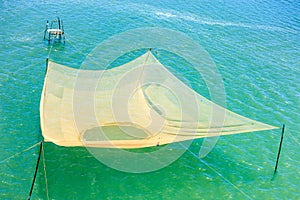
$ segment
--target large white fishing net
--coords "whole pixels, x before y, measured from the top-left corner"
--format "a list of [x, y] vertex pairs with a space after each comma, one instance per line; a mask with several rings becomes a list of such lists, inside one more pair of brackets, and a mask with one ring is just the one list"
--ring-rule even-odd
[[[210, 101], [194, 91], [177, 78], [154, 57], [150, 50], [143, 55], [121, 66], [105, 70], [85, 70], [72, 68], [49, 61], [40, 105], [41, 127], [45, 141], [50, 141], [58, 145], [67, 146], [83, 146], [109, 148], [140, 148], [160, 145], [199, 138], [265, 130], [277, 128], [266, 124], [255, 121], [232, 112]], [[215, 116], [222, 116], [216, 120]]]

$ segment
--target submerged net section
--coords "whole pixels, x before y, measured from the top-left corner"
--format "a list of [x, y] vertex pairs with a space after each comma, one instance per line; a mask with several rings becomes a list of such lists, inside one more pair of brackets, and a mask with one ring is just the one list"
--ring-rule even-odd
[[140, 148], [160, 145], [199, 138], [273, 129], [277, 127], [258, 122], [232, 112], [210, 101], [197, 93], [178, 79], [159, 62], [149, 50], [147, 53], [121, 66], [105, 70], [84, 70], [71, 68], [49, 61], [40, 105], [41, 127], [45, 141], [50, 141], [58, 145], [67, 146], [82, 146], [112, 148]]

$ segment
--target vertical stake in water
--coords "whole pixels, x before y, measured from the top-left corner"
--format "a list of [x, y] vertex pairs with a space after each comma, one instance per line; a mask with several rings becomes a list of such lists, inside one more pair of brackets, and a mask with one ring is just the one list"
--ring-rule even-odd
[[[61, 30], [61, 24], [59, 16], [58, 19], [58, 24], [59, 28], [58, 26], [59, 30]], [[57, 34], [59, 35], [59, 40], [61, 40], [61, 34]]]
[[48, 66], [49, 58], [46, 58], [46, 68], [45, 72], [47, 75]]
[[284, 133], [285, 128], [285, 124], [284, 123], [282, 127], [281, 138], [279, 148], [277, 157], [276, 164], [274, 172], [274, 175], [277, 171], [278, 163], [280, 155], [282, 145]]
[[39, 155], [37, 161], [34, 175], [31, 187], [28, 198], [28, 200], [32, 199], [31, 198], [32, 193], [36, 178], [37, 173], [40, 160], [42, 149], [43, 142], [42, 141], [40, 142]]

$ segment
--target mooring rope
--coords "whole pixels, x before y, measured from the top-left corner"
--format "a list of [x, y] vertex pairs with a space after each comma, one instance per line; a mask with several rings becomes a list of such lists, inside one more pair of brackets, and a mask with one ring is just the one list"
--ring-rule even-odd
[[198, 156], [188, 149], [187, 149], [191, 154], [192, 155], [196, 158], [201, 162], [211, 169], [213, 171], [218, 175], [224, 180], [234, 187], [237, 190], [242, 194], [249, 199], [253, 200], [252, 199], [254, 198], [252, 198], [243, 191], [237, 186], [230, 181], [226, 178], [220, 173], [217, 170], [210, 166], [204, 161], [198, 157]]
[[18, 69], [19, 70], [17, 70], [12, 73], [17, 74], [19, 72], [32, 67], [40, 64], [44, 63], [44, 59], [43, 61], [39, 61], [33, 64], [29, 65], [23, 67]]
[[47, 199], [49, 200], [50, 198], [49, 197], [48, 184], [46, 170], [45, 156], [44, 151], [44, 146], [42, 146], [42, 150], [43, 164], [44, 172], [45, 184]]
[[[152, 49], [151, 47], [148, 51], [148, 53], [144, 62], [142, 66], [142, 69], [140, 74], [138, 78], [138, 83], [137, 83], [138, 85], [141, 81], [142, 77], [144, 73], [145, 66], [147, 62]], [[136, 87], [137, 89], [137, 86]]]
[[[72, 40], [67, 39], [68, 38], [73, 38], [68, 35], [68, 37], [66, 37], [66, 39], [65, 40], [69, 43], [67, 44], [71, 44], [69, 45], [74, 48], [77, 52], [78, 53], [84, 56], [85, 57], [87, 57], [88, 54], [85, 53], [76, 47], [76, 45], [72, 42], [70, 41]], [[98, 64], [100, 63], [92, 58], [94, 57], [89, 57], [89, 60], [92, 61], [90, 62], [94, 64]]]
[[54, 38], [56, 37], [53, 37], [52, 40], [49, 52], [48, 53], [47, 58], [49, 59], [51, 53], [54, 43]]
[[65, 39], [70, 45], [71, 46], [80, 54], [84, 56], [86, 56], [86, 54], [84, 53], [76, 47], [73, 43], [73, 42], [70, 41], [72, 40], [67, 39], [69, 36], [70, 38], [69, 34], [67, 38], [66, 36], [66, 39]]
[[15, 157], [25, 152], [30, 150], [39, 144], [40, 144], [41, 141], [40, 141], [35, 144], [21, 151], [16, 153], [13, 155], [12, 155], [1, 161], [0, 160], [0, 164], [5, 162], [10, 159]]

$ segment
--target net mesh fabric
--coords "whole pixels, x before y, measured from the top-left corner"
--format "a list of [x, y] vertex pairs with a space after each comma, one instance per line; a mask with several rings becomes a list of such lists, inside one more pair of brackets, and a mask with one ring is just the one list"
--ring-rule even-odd
[[109, 148], [140, 148], [160, 145], [199, 138], [265, 130], [277, 128], [242, 116], [232, 112], [210, 101], [197, 93], [182, 82], [157, 60], [149, 50], [147, 53], [121, 66], [105, 70], [84, 70], [71, 68], [49, 61], [43, 89], [40, 107], [42, 133], [45, 140], [63, 146], [83, 146]]

